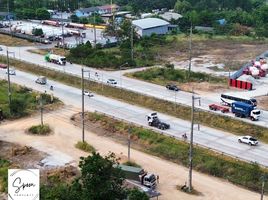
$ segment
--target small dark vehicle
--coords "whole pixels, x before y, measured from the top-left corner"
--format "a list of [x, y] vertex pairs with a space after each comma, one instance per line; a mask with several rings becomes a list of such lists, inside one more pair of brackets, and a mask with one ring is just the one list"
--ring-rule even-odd
[[176, 85], [172, 84], [167, 84], [166, 87], [167, 89], [175, 91], [179, 91], [179, 89]]

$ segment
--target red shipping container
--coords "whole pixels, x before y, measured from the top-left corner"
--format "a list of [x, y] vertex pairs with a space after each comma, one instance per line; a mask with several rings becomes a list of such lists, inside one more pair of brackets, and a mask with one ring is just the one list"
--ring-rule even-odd
[[242, 82], [244, 81], [237, 80], [237, 88], [241, 88], [242, 86]]
[[240, 88], [244, 89], [247, 89], [247, 82], [242, 81], [242, 87]]
[[232, 79], [232, 86], [235, 87], [236, 87], [236, 85], [237, 81], [234, 79]]
[[248, 82], [247, 83], [247, 88], [248, 90], [252, 90], [252, 83]]

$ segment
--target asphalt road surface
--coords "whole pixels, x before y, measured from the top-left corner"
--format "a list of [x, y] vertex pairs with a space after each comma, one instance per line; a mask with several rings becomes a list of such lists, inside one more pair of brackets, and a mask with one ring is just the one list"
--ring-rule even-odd
[[[191, 100], [192, 94], [188, 92], [181, 91], [177, 92], [167, 90], [165, 87], [130, 78], [123, 76], [124, 71], [111, 71], [113, 72], [99, 70], [93, 69], [95, 68], [83, 67], [89, 72], [85, 74], [85, 78], [89, 78], [96, 81], [106, 83], [109, 78], [111, 78], [117, 81], [117, 87], [121, 87], [138, 93], [151, 96], [169, 101], [186, 105], [191, 106]], [[10, 55], [10, 57], [36, 64], [42, 67], [48, 68], [56, 70], [77, 76], [81, 77], [81, 65], [67, 63], [65, 66], [49, 63], [44, 60], [44, 56], [28, 52], [27, 49], [32, 49], [35, 47], [9, 47], [8, 50], [15, 53]], [[208, 105], [212, 103], [220, 103], [220, 94], [216, 94], [208, 96], [201, 96], [201, 106], [197, 106], [197, 107], [205, 110], [209, 110]], [[259, 121], [252, 121], [248, 119], [236, 118], [236, 119], [262, 126], [268, 127], [268, 111], [262, 111], [261, 116]], [[254, 96], [255, 93], [260, 95], [260, 90], [256, 91], [241, 91], [239, 95], [246, 96]], [[222, 115], [227, 115], [231, 117], [236, 117], [232, 114], [222, 114], [221, 112], [217, 112], [217, 114]], [[0, 51], [0, 54], [6, 55], [6, 47], [2, 46], [5, 51]], [[129, 70], [131, 71], [140, 70], [140, 69]]]
[[[262, 165], [268, 166], [268, 145], [261, 143], [257, 147], [238, 143], [237, 136], [218, 130], [202, 126], [199, 132], [195, 126], [194, 135], [194, 142], [196, 143], [229, 155], [245, 160], [258, 163]], [[95, 96], [90, 98], [85, 95], [85, 109], [91, 111], [97, 111], [140, 125], [147, 126], [145, 115], [151, 112], [151, 110], [132, 105], [97, 95], [93, 95]], [[41, 92], [53, 93], [57, 97], [61, 99], [65, 104], [77, 107], [81, 107], [81, 90], [56, 82], [49, 80], [48, 81], [47, 85], [40, 85], [35, 83], [37, 76], [26, 73], [25, 72], [17, 71], [17, 76], [11, 76], [11, 81], [15, 83], [29, 87]], [[159, 118], [165, 122], [170, 123], [171, 129], [162, 132], [164, 133], [181, 139], [183, 133], [187, 133], [189, 139], [190, 126], [190, 122], [159, 113]], [[5, 74], [5, 70], [0, 70], [0, 79], [7, 79], [7, 75]], [[49, 89], [52, 84], [55, 90], [51, 91]]]

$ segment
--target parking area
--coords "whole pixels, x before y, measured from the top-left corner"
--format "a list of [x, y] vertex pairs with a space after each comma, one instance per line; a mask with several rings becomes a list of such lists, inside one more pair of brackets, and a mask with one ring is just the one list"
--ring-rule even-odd
[[77, 28], [67, 28], [65, 23], [62, 27], [61, 25], [57, 26], [47, 25], [43, 24], [39, 21], [35, 20], [37, 21], [11, 21], [11, 28], [8, 27], [9, 22], [0, 22], [5, 25], [7, 26], [0, 29], [10, 31], [18, 33], [22, 33], [26, 35], [32, 35], [32, 30], [35, 29], [42, 29], [45, 38], [51, 41], [56, 40], [61, 40], [62, 36], [63, 33], [64, 35], [64, 43], [69, 47], [74, 47], [78, 44], [83, 43], [89, 41], [93, 44], [96, 38], [96, 43], [105, 44], [107, 43], [107, 41], [111, 42], [115, 41], [115, 38], [109, 37], [105, 37], [103, 33], [104, 29], [100, 29], [96, 28], [96, 33], [94, 33], [94, 28], [79, 29]]

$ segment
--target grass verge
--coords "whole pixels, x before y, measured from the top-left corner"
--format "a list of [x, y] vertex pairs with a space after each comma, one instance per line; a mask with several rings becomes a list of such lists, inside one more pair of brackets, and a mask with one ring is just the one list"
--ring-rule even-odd
[[[41, 95], [40, 94], [36, 92], [34, 92], [30, 89], [26, 87], [17, 85], [15, 84], [11, 84], [11, 108], [9, 112], [9, 110], [8, 95], [7, 97], [8, 86], [7, 81], [3, 80], [0, 80], [0, 110], [2, 110], [4, 117], [5, 118], [10, 119], [14, 119], [26, 116], [32, 113], [37, 110], [39, 106], [39, 102], [37, 101], [37, 97]], [[52, 109], [60, 105], [61, 103], [58, 99], [48, 94], [42, 94], [42, 98], [43, 104], [45, 109]]]
[[[87, 112], [85, 116], [86, 123], [92, 122], [103, 129], [106, 135], [113, 135], [116, 141], [122, 139], [126, 142], [128, 135], [128, 131], [131, 127], [131, 139], [132, 147], [153, 155], [158, 156], [176, 163], [178, 163], [184, 166], [188, 166], [188, 160], [189, 144], [164, 135], [159, 134], [151, 130], [128, 124], [97, 113], [91, 113]], [[260, 177], [264, 174], [268, 172], [268, 170], [260, 167], [257, 164], [240, 161], [208, 150], [200, 147], [195, 147], [194, 149], [193, 168], [198, 171], [204, 173], [221, 178], [225, 179], [233, 183], [255, 191], [260, 191], [261, 185]], [[268, 185], [265, 185], [266, 189], [268, 189]]]
[[31, 126], [28, 130], [28, 132], [33, 134], [36, 135], [48, 135], [52, 131], [48, 124], [43, 124], [45, 125], [37, 125]]
[[0, 43], [1, 45], [10, 46], [32, 46], [35, 44], [31, 42], [28, 42], [30, 41], [24, 39], [20, 39], [15, 37], [7, 36], [9, 35], [0, 34]]
[[7, 192], [8, 182], [8, 168], [10, 164], [10, 162], [4, 159], [0, 158], [0, 192], [5, 192], [5, 193]]
[[83, 151], [90, 153], [94, 152], [97, 150], [95, 148], [86, 142], [78, 141], [75, 145], [75, 147]]
[[123, 165], [135, 167], [141, 168], [142, 167], [133, 161], [127, 161], [121, 164], [123, 164]]
[[58, 48], [54, 47], [56, 48], [42, 49], [30, 49], [28, 50], [29, 52], [41, 55], [45, 55], [51, 52], [51, 53], [63, 56], [67, 56], [69, 54], [69, 50], [64, 49], [60, 48]]
[[[135, 92], [129, 91], [122, 89], [105, 85], [91, 81], [85, 79], [85, 87], [86, 89], [99, 94], [105, 96], [123, 101], [132, 104], [140, 106], [147, 108], [170, 115], [186, 120], [191, 120], [191, 111], [190, 107], [178, 103], [175, 107], [173, 102], [168, 101], [152, 97], [139, 94]], [[263, 127], [248, 123], [226, 116], [219, 115], [209, 112], [201, 110], [195, 118], [199, 123], [205, 125], [209, 127], [218, 129], [230, 132], [234, 134], [241, 135], [247, 134], [252, 135], [256, 137], [260, 140], [264, 142], [268, 143], [268, 128]], [[38, 75], [42, 75], [65, 84], [68, 85], [79, 88], [81, 87], [81, 78], [67, 74], [54, 71], [49, 69], [45, 69], [33, 64], [23, 62], [10, 59], [11, 65], [15, 66], [17, 69]], [[0, 62], [5, 61], [5, 58], [0, 56]]]

